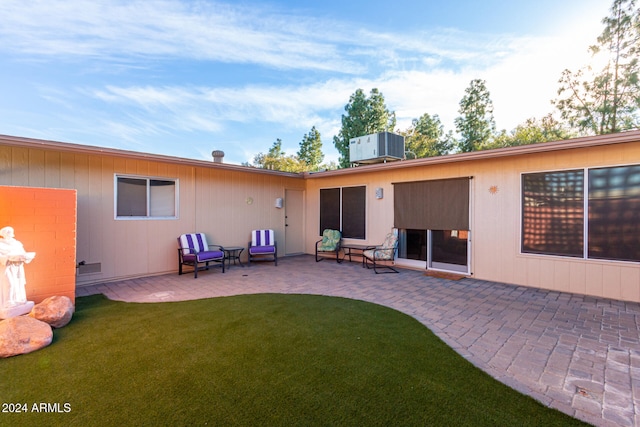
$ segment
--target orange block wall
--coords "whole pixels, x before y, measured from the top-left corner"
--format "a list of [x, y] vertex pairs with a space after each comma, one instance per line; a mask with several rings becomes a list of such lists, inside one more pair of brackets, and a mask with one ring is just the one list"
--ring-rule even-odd
[[10, 226], [14, 228], [15, 238], [21, 242], [27, 252], [36, 252], [36, 256], [32, 262], [25, 265], [27, 299], [38, 303], [50, 296], [67, 296], [75, 303], [76, 267], [76, 190], [26, 187], [18, 187], [0, 186], [0, 228]]

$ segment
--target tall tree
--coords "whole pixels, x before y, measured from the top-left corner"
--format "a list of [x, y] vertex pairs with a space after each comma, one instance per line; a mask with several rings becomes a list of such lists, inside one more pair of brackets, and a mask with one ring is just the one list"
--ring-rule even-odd
[[282, 149], [282, 140], [278, 137], [269, 150], [267, 154], [268, 157], [274, 158], [278, 158], [282, 157], [286, 154], [285, 153]]
[[640, 105], [639, 63], [637, 58], [640, 54], [640, 9], [635, 8], [636, 0], [614, 0], [610, 10], [610, 16], [603, 18], [604, 30], [597, 39], [597, 45], [589, 47], [593, 58], [604, 57], [605, 66], [599, 71], [594, 71], [591, 65], [575, 72], [564, 70], [559, 81], [561, 85], [558, 91], [559, 98], [553, 102], [561, 113], [561, 117], [582, 134], [608, 134], [638, 127], [640, 123], [638, 112]]
[[300, 147], [297, 155], [299, 160], [303, 162], [308, 166], [308, 170], [315, 171], [319, 169], [325, 155], [322, 152], [322, 144], [320, 132], [313, 126], [309, 133], [305, 135], [300, 143]]
[[413, 119], [412, 124], [407, 130], [401, 133], [405, 136], [405, 151], [412, 153], [415, 158], [420, 158], [444, 155], [449, 153], [454, 144], [452, 133], [444, 134], [444, 128], [438, 115], [430, 115], [425, 113], [419, 119]]
[[460, 107], [458, 111], [461, 115], [455, 119], [456, 128], [461, 138], [458, 142], [458, 148], [460, 152], [467, 152], [479, 150], [485, 145], [489, 143], [491, 138], [495, 133], [495, 123], [493, 113], [493, 104], [490, 98], [490, 94], [487, 88], [485, 80], [475, 79], [471, 82], [459, 104]]
[[342, 114], [342, 127], [338, 135], [333, 137], [333, 141], [334, 145], [340, 154], [340, 167], [344, 168], [349, 167], [349, 139], [361, 136], [394, 129], [396, 124], [395, 112], [390, 112], [385, 105], [384, 96], [379, 92], [377, 88], [372, 89], [368, 98], [364, 93], [362, 89], [357, 89], [355, 93], [351, 95], [349, 102], [345, 107], [346, 115]]

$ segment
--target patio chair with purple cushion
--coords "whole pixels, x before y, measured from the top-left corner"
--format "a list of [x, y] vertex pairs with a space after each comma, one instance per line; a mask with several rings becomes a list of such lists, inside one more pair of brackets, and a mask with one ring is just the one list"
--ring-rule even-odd
[[[203, 233], [182, 234], [178, 239], [179, 271], [179, 275], [183, 274], [183, 265], [189, 265], [194, 267], [194, 278], [197, 278], [198, 270], [209, 269], [209, 263], [213, 262], [217, 262], [221, 264], [223, 273], [225, 272], [224, 253], [221, 246], [217, 245], [208, 245], [205, 234]], [[205, 263], [203, 268], [198, 266]]]
[[255, 261], [273, 261], [277, 267], [277, 245], [274, 231], [270, 229], [265, 229], [263, 230], [252, 230], [252, 239], [248, 244], [248, 266], [250, 266], [252, 260]]

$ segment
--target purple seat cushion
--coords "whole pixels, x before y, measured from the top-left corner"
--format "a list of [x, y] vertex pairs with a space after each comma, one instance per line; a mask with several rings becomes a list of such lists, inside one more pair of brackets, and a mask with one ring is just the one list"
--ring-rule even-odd
[[[214, 259], [218, 259], [223, 258], [224, 254], [222, 251], [203, 251], [198, 254], [199, 260], [201, 262]], [[194, 254], [189, 254], [187, 255], [183, 255], [183, 261], [188, 262], [194, 262], [196, 255]]]
[[262, 254], [275, 253], [275, 247], [273, 246], [252, 246], [254, 247], [250, 247], [249, 252], [252, 254]]

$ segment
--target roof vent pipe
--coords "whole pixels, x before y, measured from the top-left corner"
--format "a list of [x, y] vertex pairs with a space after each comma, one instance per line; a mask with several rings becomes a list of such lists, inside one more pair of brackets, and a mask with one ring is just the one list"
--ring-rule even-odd
[[221, 150], [214, 150], [213, 152], [212, 150], [213, 162], [216, 163], [221, 163], [223, 162], [224, 152]]

